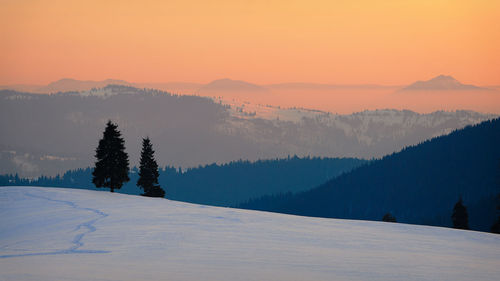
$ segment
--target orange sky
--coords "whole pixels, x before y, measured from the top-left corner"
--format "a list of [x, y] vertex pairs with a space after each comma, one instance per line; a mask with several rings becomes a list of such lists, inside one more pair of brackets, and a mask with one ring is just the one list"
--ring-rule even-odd
[[76, 1], [0, 0], [0, 84], [44, 84], [65, 77], [85, 80], [122, 79], [132, 82], [157, 82], [178, 81], [205, 82], [224, 77], [239, 79], [261, 84], [300, 81], [328, 83], [358, 83], [405, 84], [443, 74], [452, 75], [461, 82], [479, 85], [500, 85], [500, 1], [473, 0], [467, 1], [454, 0], [334, 1], [271, 1], [188, 1], [110, 1], [96, 0]]

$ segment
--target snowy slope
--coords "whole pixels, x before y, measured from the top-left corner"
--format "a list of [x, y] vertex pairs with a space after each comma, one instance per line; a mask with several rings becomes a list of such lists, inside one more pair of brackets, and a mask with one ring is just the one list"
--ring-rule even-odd
[[29, 187], [0, 187], [0, 280], [455, 280], [496, 280], [500, 274], [500, 236], [486, 233], [389, 223], [310, 218], [260, 212], [203, 206], [172, 201], [84, 190]]

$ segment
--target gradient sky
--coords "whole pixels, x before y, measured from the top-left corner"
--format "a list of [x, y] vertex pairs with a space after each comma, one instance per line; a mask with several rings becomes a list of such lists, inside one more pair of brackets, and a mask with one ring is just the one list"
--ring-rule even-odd
[[215, 79], [226, 77], [260, 83], [294, 82], [406, 84], [419, 80], [425, 80], [440, 74], [452, 75], [462, 82], [480, 85], [500, 85], [500, 1], [419, 0], [371, 1], [291, 1], [215, 1], [108, 1], [96, 0], [74, 1], [0, 0], [0, 84], [44, 84], [65, 77], [85, 80], [122, 79], [132, 82], [188, 81], [205, 83]]

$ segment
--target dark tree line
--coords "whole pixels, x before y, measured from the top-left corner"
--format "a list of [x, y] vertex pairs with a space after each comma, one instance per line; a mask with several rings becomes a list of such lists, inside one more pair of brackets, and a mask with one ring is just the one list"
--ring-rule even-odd
[[[165, 198], [181, 201], [219, 206], [236, 206], [252, 198], [257, 198], [266, 194], [272, 194], [293, 192], [294, 193], [309, 189], [330, 179], [367, 163], [369, 161], [352, 158], [339, 158], [295, 157], [261, 160], [253, 162], [240, 160], [222, 164], [211, 164], [185, 169], [169, 166], [158, 168], [159, 176], [158, 181], [161, 186], [168, 186]], [[43, 176], [36, 179], [30, 180], [8, 175], [0, 176], [0, 185], [22, 185], [64, 187], [98, 190], [92, 182], [92, 168], [70, 170], [61, 175], [51, 177]], [[139, 178], [139, 167], [131, 167], [129, 174], [130, 182], [124, 182], [122, 187], [114, 192], [136, 195], [141, 195], [145, 191], [136, 185]]]

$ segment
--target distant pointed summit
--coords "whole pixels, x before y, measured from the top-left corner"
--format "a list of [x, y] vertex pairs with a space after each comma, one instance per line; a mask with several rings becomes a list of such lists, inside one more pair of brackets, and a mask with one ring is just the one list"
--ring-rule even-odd
[[234, 80], [225, 78], [226, 79], [221, 79], [215, 80], [205, 85], [198, 90], [201, 92], [218, 92], [216, 91], [225, 92], [260, 92], [268, 90], [261, 86], [243, 81], [238, 80]]
[[463, 84], [451, 76], [445, 75], [440, 75], [436, 77], [426, 81], [418, 81], [402, 89], [404, 91], [433, 91], [454, 90], [487, 90], [489, 89], [471, 85]]

